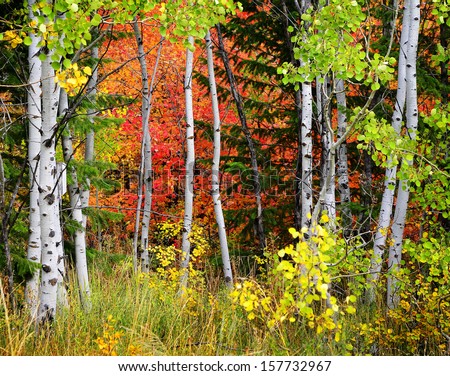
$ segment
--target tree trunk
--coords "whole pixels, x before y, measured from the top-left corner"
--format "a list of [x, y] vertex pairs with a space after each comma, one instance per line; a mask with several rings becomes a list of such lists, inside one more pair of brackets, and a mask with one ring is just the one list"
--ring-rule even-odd
[[313, 144], [312, 137], [312, 120], [313, 114], [312, 105], [313, 103], [311, 83], [307, 82], [302, 83], [302, 106], [301, 129], [301, 148], [302, 160], [301, 164], [302, 168], [301, 193], [301, 227], [310, 228], [313, 203], [312, 176], [313, 174], [312, 167], [312, 148]]
[[336, 152], [334, 140], [334, 132], [331, 125], [331, 117], [330, 106], [331, 100], [330, 79], [329, 75], [325, 75], [321, 93], [322, 99], [322, 153], [322, 189], [324, 189], [324, 194], [320, 200], [322, 207], [322, 209], [326, 211], [329, 218], [329, 225], [334, 227], [336, 220], [336, 201], [335, 194], [336, 184], [335, 180], [336, 176]]
[[[337, 168], [338, 188], [340, 197], [341, 218], [344, 238], [348, 238], [351, 234], [352, 218], [352, 213], [349, 205], [351, 200], [348, 171], [347, 145], [345, 140], [338, 149], [337, 154]], [[340, 139], [345, 134], [347, 126], [346, 109], [347, 109], [346, 102], [346, 98], [344, 82], [342, 79], [337, 79], [335, 88], [338, 111], [338, 123], [337, 138]]]
[[[186, 52], [186, 66], [184, 87], [185, 93], [186, 119], [186, 142], [187, 148], [186, 152], [185, 177], [185, 194], [184, 221], [182, 239], [182, 260], [181, 267], [182, 273], [180, 294], [183, 294], [187, 286], [189, 271], [190, 252], [191, 250], [190, 236], [193, 218], [193, 203], [195, 151], [194, 138], [194, 128], [193, 105], [192, 91], [193, 53], [189, 48]], [[190, 36], [189, 42], [194, 48], [194, 38]]]
[[40, 164], [39, 199], [41, 234], [42, 254], [41, 260], [42, 264], [42, 269], [40, 295], [40, 303], [38, 315], [39, 322], [51, 321], [55, 318], [57, 303], [58, 262], [57, 237], [57, 228], [60, 224], [55, 215], [58, 208], [56, 177], [57, 173], [56, 160], [55, 140], [56, 122], [59, 99], [59, 87], [54, 81], [54, 71], [51, 66], [52, 58], [52, 52], [47, 52], [45, 61], [42, 62], [42, 131], [40, 153]]
[[[406, 123], [408, 135], [412, 140], [416, 140], [416, 135], [418, 124], [418, 111], [417, 90], [416, 67], [418, 42], [420, 23], [420, 0], [410, 0], [405, 7], [410, 7], [410, 17], [406, 65]], [[400, 264], [402, 256], [403, 233], [406, 221], [406, 215], [409, 199], [409, 181], [406, 179], [402, 179], [399, 185], [392, 229], [392, 244], [389, 250], [388, 266], [391, 273], [388, 275], [387, 286], [387, 304], [390, 309], [396, 308], [400, 300], [399, 290], [399, 282], [395, 275], [396, 271], [400, 268]], [[413, 161], [402, 161], [412, 167]]]
[[[74, 153], [71, 133], [68, 128], [62, 138], [63, 156], [71, 177], [71, 183], [68, 187], [72, 220], [78, 224], [73, 236], [74, 240], [77, 279], [80, 290], [80, 297], [82, 304], [85, 309], [89, 309], [90, 305], [89, 303], [90, 293], [86, 254], [86, 230], [83, 224], [83, 217], [82, 210], [83, 206], [80, 193], [81, 191], [76, 170], [72, 164]], [[61, 89], [60, 112], [61, 116], [68, 110], [67, 93]]]
[[[41, 139], [41, 88], [40, 84], [41, 74], [41, 62], [39, 59], [39, 39], [34, 33], [29, 34], [32, 42], [28, 49], [28, 53], [29, 75], [27, 91], [28, 141], [28, 159], [30, 182], [30, 189], [29, 236], [27, 250], [27, 259], [32, 262], [41, 263], [40, 213], [38, 202], [39, 200], [39, 185], [40, 177], [39, 158]], [[25, 291], [25, 299], [27, 307], [33, 320], [36, 318], [39, 302], [39, 278], [40, 274], [37, 268], [26, 282]], [[29, 0], [28, 3], [29, 19], [34, 21], [35, 17], [31, 9], [36, 0]]]
[[55, 227], [55, 231], [56, 245], [58, 257], [57, 266], [58, 264], [58, 276], [57, 299], [57, 308], [66, 308], [69, 306], [66, 286], [66, 269], [63, 234], [61, 224], [60, 213], [62, 197], [66, 192], [67, 183], [66, 178], [66, 165], [61, 162], [57, 162], [57, 177], [56, 175], [57, 183], [57, 200], [58, 204], [55, 210], [55, 221], [61, 225]]
[[[146, 57], [143, 45], [142, 35], [136, 17], [133, 24], [136, 41], [138, 48], [138, 59], [141, 67], [142, 85], [142, 130], [143, 134], [141, 152], [141, 164], [143, 167], [140, 172], [144, 175], [139, 179], [142, 181], [144, 190], [144, 203], [141, 236], [141, 247], [140, 251], [141, 269], [144, 272], [149, 272], [149, 251], [148, 253], [149, 244], [148, 240], [152, 201], [152, 164], [151, 137], [149, 127], [149, 121], [152, 103], [152, 95], [154, 88], [154, 83], [158, 66], [163, 40], [160, 42], [151, 81], [149, 87]], [[139, 188], [142, 190], [142, 186]]]
[[214, 70], [213, 51], [213, 47], [211, 39], [210, 31], [208, 31], [205, 39], [206, 43], [208, 70], [208, 77], [212, 104], [213, 120], [214, 121], [213, 128], [214, 151], [212, 165], [212, 172], [211, 193], [213, 201], [216, 220], [218, 227], [218, 231], [224, 274], [226, 285], [231, 289], [233, 285], [233, 278], [228, 247], [225, 223], [220, 195], [220, 165], [221, 143], [221, 124], [218, 100]]
[[253, 189], [256, 201], [257, 215], [255, 221], [256, 229], [256, 233], [259, 240], [259, 246], [261, 250], [264, 250], [266, 246], [265, 233], [263, 219], [263, 211], [261, 193], [261, 187], [259, 171], [256, 152], [251, 134], [247, 124], [247, 120], [244, 112], [242, 100], [238, 90], [236, 82], [227, 53], [224, 46], [220, 25], [216, 25], [218, 36], [219, 48], [221, 53], [222, 59], [229, 83], [231, 92], [236, 105], [243, 132], [249, 148], [252, 170], [252, 179]]
[[[368, 302], [373, 302], [375, 298], [375, 283], [378, 281], [381, 270], [384, 251], [386, 248], [386, 241], [390, 227], [391, 216], [394, 202], [394, 198], [397, 170], [397, 166], [392, 164], [392, 158], [388, 156], [388, 165], [385, 175], [385, 188], [383, 194], [378, 222], [377, 229], [374, 240], [374, 246], [371, 260], [370, 273], [368, 277], [369, 287], [366, 295]], [[398, 65], [398, 86], [396, 95], [396, 99], [392, 121], [392, 125], [397, 134], [400, 134], [407, 91], [406, 84], [406, 70], [407, 46], [409, 33], [410, 17], [410, 7], [406, 6], [404, 10], [402, 30], [400, 44], [400, 49]]]

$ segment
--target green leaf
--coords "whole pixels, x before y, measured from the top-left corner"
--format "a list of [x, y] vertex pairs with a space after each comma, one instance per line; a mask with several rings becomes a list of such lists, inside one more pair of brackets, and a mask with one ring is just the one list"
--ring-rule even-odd
[[97, 26], [102, 22], [102, 18], [99, 13], [95, 14], [91, 21], [91, 23], [93, 26]]
[[51, 65], [54, 70], [57, 71], [60, 69], [60, 63], [57, 61], [53, 61]]
[[32, 39], [28, 36], [27, 35], [24, 39], [24, 43], [26, 46], [30, 46], [32, 43]]
[[64, 58], [63, 64], [64, 68], [68, 69], [71, 65], [71, 60], [66, 58], [65, 60]]
[[42, 9], [42, 13], [47, 16], [49, 16], [52, 12], [52, 8], [48, 5], [47, 5]]

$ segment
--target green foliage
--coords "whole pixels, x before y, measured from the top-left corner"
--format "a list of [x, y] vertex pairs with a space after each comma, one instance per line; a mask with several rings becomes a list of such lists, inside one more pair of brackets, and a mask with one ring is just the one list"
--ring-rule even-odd
[[302, 82], [311, 82], [317, 77], [322, 77], [332, 71], [337, 79], [363, 81], [365, 85], [371, 85], [371, 89], [375, 91], [381, 87], [378, 81], [385, 82], [393, 78], [394, 70], [391, 66], [395, 63], [395, 59], [383, 57], [376, 52], [371, 59], [362, 43], [358, 42], [355, 37], [361, 30], [366, 17], [361, 4], [354, 0], [339, 1], [335, 0], [321, 4], [317, 10], [309, 9], [302, 16], [302, 31], [291, 38], [295, 45], [294, 50], [295, 59], [300, 60], [300, 66], [295, 66], [291, 63], [284, 63], [277, 72], [284, 75], [283, 83], [293, 83], [297, 85]]
[[[378, 118], [373, 111], [367, 111], [359, 122], [357, 127], [358, 133], [357, 139], [359, 142], [356, 148], [369, 151], [373, 161], [379, 166], [386, 167], [392, 167], [399, 164], [402, 159], [409, 161], [413, 161], [413, 153], [417, 147], [417, 139], [412, 141], [410, 137], [399, 135], [392, 126], [392, 125], [382, 118]], [[354, 109], [354, 114], [350, 119], [351, 123], [358, 115], [361, 109], [358, 107]], [[406, 164], [402, 165], [406, 168]]]
[[360, 324], [359, 345], [361, 351], [369, 352], [371, 348], [376, 348], [377, 354], [406, 355], [444, 355], [448, 350], [448, 340], [450, 332], [450, 268], [450, 252], [448, 235], [437, 231], [436, 238], [426, 233], [418, 244], [406, 239], [403, 249], [404, 259], [402, 269], [396, 272], [395, 277], [399, 280], [400, 296], [400, 302], [398, 308], [389, 311], [387, 317], [382, 311], [378, 312], [373, 322]]
[[125, 214], [110, 211], [108, 210], [104, 210], [91, 207], [83, 209], [83, 213], [87, 215], [90, 219], [90, 223], [93, 230], [96, 231], [103, 228], [107, 228], [111, 220], [112, 221], [119, 221], [123, 219], [124, 215]]
[[450, 27], [450, 17], [449, 19], [450, 11], [450, 4], [448, 0], [433, 0], [433, 9], [431, 12], [432, 15], [436, 16], [438, 24], [442, 24], [446, 23], [448, 27], [449, 25]]

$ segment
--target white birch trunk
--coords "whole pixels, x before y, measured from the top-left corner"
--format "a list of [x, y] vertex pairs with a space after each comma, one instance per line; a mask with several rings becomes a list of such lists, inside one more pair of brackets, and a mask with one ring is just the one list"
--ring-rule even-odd
[[[29, 261], [40, 263], [41, 258], [40, 217], [39, 202], [39, 182], [40, 178], [39, 167], [39, 157], [41, 141], [41, 89], [40, 85], [41, 75], [41, 62], [38, 57], [39, 53], [38, 43], [39, 39], [34, 33], [29, 33], [32, 43], [28, 48], [29, 82], [27, 97], [28, 127], [28, 158], [30, 181], [30, 202], [29, 225], [29, 235], [27, 251], [27, 257]], [[30, 279], [26, 281], [25, 294], [25, 300], [32, 319], [36, 318], [39, 302], [39, 270], [36, 270]], [[31, 9], [36, 0], [28, 0], [29, 16], [30, 20], [36, 19]]]
[[214, 69], [213, 52], [213, 47], [211, 39], [210, 31], [208, 31], [205, 39], [206, 43], [208, 70], [208, 77], [211, 96], [213, 116], [214, 146], [212, 169], [212, 188], [211, 192], [213, 201], [216, 220], [218, 227], [218, 232], [220, 244], [224, 275], [226, 284], [230, 289], [233, 285], [233, 278], [227, 240], [227, 236], [220, 195], [220, 177], [219, 179], [220, 169], [221, 139], [221, 125], [219, 107]]
[[[186, 138], [185, 193], [184, 221], [182, 239], [182, 258], [181, 269], [182, 273], [181, 284], [181, 295], [187, 286], [189, 271], [190, 252], [191, 244], [189, 239], [192, 225], [193, 215], [193, 205], [194, 173], [195, 156], [194, 137], [194, 125], [193, 108], [192, 85], [193, 61], [193, 52], [187, 48], [186, 57], [186, 66], [184, 87], [185, 93], [186, 119]], [[194, 47], [194, 38], [190, 36], [189, 43]]]
[[322, 209], [326, 211], [329, 218], [329, 225], [333, 227], [335, 226], [336, 218], [336, 203], [335, 194], [336, 184], [335, 180], [336, 176], [336, 165], [335, 161], [336, 157], [336, 152], [334, 140], [334, 132], [331, 125], [331, 115], [329, 110], [331, 102], [329, 84], [330, 86], [330, 78], [325, 75], [322, 93], [322, 151], [323, 155], [322, 159], [323, 165], [322, 169], [323, 173], [322, 183], [323, 185], [324, 195], [319, 199], [322, 205]]
[[39, 199], [42, 251], [42, 269], [40, 295], [40, 304], [38, 314], [38, 318], [41, 322], [54, 320], [57, 304], [58, 268], [57, 232], [57, 228], [60, 224], [55, 215], [58, 207], [56, 180], [57, 169], [56, 164], [55, 136], [56, 122], [59, 99], [59, 87], [54, 81], [54, 71], [51, 65], [51, 59], [52, 53], [48, 51], [46, 60], [42, 62], [42, 129], [40, 157], [40, 177], [39, 188], [40, 190]]
[[144, 190], [144, 204], [141, 234], [141, 250], [140, 254], [141, 262], [141, 270], [144, 272], [149, 272], [149, 253], [148, 251], [149, 245], [148, 241], [152, 202], [152, 166], [151, 137], [149, 127], [149, 120], [151, 112], [152, 100], [152, 95], [161, 52], [162, 44], [162, 39], [159, 46], [151, 81], [150, 86], [148, 80], [147, 64], [143, 44], [142, 37], [137, 19], [135, 19], [133, 25], [138, 48], [138, 58], [141, 67], [142, 83], [142, 133], [143, 131], [141, 163], [143, 166], [143, 179], [142, 179]]
[[[338, 188], [340, 197], [341, 215], [343, 233], [346, 238], [350, 236], [352, 220], [352, 214], [349, 205], [351, 199], [349, 183], [348, 169], [347, 146], [346, 141], [343, 141], [339, 147], [337, 153], [337, 168]], [[343, 137], [347, 129], [346, 106], [346, 98], [344, 82], [342, 79], [337, 79], [335, 88], [336, 92], [336, 97], [338, 109], [338, 123], [337, 138], [339, 139]]]
[[58, 258], [57, 262], [58, 274], [57, 301], [57, 308], [67, 308], [69, 305], [67, 292], [65, 284], [66, 272], [66, 267], [64, 249], [64, 244], [60, 213], [62, 197], [66, 192], [67, 181], [66, 180], [66, 171], [65, 164], [61, 162], [57, 162], [57, 169], [56, 181], [57, 187], [57, 200], [58, 204], [55, 208], [55, 222], [59, 224], [55, 229], [56, 246], [57, 250]]
[[[420, 22], [420, 0], [409, 0], [406, 6], [410, 8], [410, 17], [406, 65], [406, 124], [409, 137], [415, 141], [418, 124], [417, 84], [416, 73], [416, 64]], [[399, 269], [402, 256], [402, 250], [403, 236], [409, 199], [409, 181], [406, 179], [402, 179], [399, 185], [394, 220], [392, 227], [392, 244], [389, 250], [388, 267], [393, 274], [388, 275], [387, 286], [387, 302], [388, 308], [392, 309], [397, 307], [400, 300], [398, 288], [399, 282], [394, 273]], [[412, 165], [413, 161], [403, 161], [409, 165]]]
[[312, 127], [312, 122], [313, 112], [312, 107], [313, 101], [311, 83], [306, 82], [302, 84], [302, 107], [301, 130], [301, 143], [302, 165], [301, 198], [301, 227], [310, 229], [313, 203], [312, 178]]
[[[385, 186], [382, 199], [376, 234], [374, 238], [374, 246], [371, 261], [370, 273], [368, 277], [369, 287], [366, 295], [369, 302], [373, 302], [375, 298], [375, 284], [378, 280], [382, 265], [383, 255], [386, 248], [386, 241], [390, 225], [394, 201], [394, 197], [397, 171], [397, 165], [392, 165], [392, 157], [388, 156], [388, 164], [385, 175]], [[407, 47], [409, 33], [410, 17], [410, 7], [406, 6], [404, 9], [398, 66], [398, 86], [396, 95], [396, 99], [392, 121], [392, 125], [397, 134], [400, 134], [401, 129], [406, 98], [406, 60], [408, 45]]]
[[[77, 223], [77, 228], [73, 236], [74, 240], [77, 279], [80, 291], [80, 297], [82, 304], [85, 309], [89, 310], [90, 306], [89, 300], [90, 298], [90, 292], [86, 254], [86, 232], [83, 224], [82, 203], [80, 195], [80, 188], [76, 169], [71, 165], [74, 153], [72, 138], [69, 128], [66, 133], [62, 138], [63, 156], [71, 178], [71, 183], [68, 187], [71, 211], [71, 219]], [[68, 109], [68, 104], [67, 93], [61, 89], [60, 110], [60, 115], [63, 115]]]

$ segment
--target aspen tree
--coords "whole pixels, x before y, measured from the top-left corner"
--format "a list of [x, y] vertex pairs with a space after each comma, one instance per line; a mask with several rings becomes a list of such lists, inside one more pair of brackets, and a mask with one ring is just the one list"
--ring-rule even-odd
[[[397, 165], [393, 163], [392, 157], [388, 155], [388, 167], [386, 167], [384, 189], [377, 226], [377, 230], [374, 239], [374, 244], [371, 262], [370, 273], [368, 277], [369, 287], [366, 294], [369, 302], [373, 302], [375, 298], [374, 284], [379, 279], [379, 275], [381, 271], [383, 255], [386, 248], [386, 242], [388, 235], [394, 202], [394, 198], [397, 175]], [[398, 63], [397, 84], [398, 82], [394, 110], [392, 118], [392, 126], [396, 133], [400, 134], [401, 130], [407, 90], [406, 83], [406, 62], [408, 51], [409, 27], [411, 18], [410, 13], [411, 9], [407, 4], [404, 8], [401, 37], [399, 47], [400, 47]]]
[[[39, 166], [39, 156], [41, 140], [41, 89], [40, 85], [41, 73], [41, 61], [39, 58], [39, 46], [40, 39], [33, 31], [29, 31], [29, 37], [32, 41], [28, 47], [28, 60], [29, 72], [27, 92], [28, 139], [28, 160], [30, 180], [30, 187], [29, 200], [30, 204], [29, 223], [29, 236], [27, 250], [27, 259], [36, 263], [40, 263], [41, 257], [40, 223], [39, 196], [39, 183], [40, 179]], [[35, 319], [38, 308], [39, 284], [39, 271], [37, 268], [26, 282], [25, 291], [25, 298], [31, 317]], [[36, 22], [36, 17], [33, 12], [32, 8], [36, 0], [28, 0], [28, 15], [31, 22]]]
[[205, 39], [206, 43], [209, 85], [212, 105], [213, 117], [213, 131], [214, 149], [213, 154], [211, 191], [218, 231], [225, 281], [228, 287], [233, 287], [233, 278], [228, 247], [227, 236], [220, 195], [220, 164], [221, 142], [221, 124], [216, 83], [214, 70], [213, 51], [213, 46], [210, 31], [208, 31]]
[[182, 259], [181, 268], [182, 272], [180, 293], [183, 294], [187, 286], [189, 271], [189, 266], [191, 247], [190, 236], [193, 218], [194, 180], [195, 150], [194, 137], [193, 94], [192, 96], [193, 59], [194, 38], [189, 36], [188, 40], [191, 47], [186, 49], [186, 64], [184, 85], [186, 113], [186, 151], [185, 174], [185, 189], [184, 218], [182, 240]]
[[57, 113], [59, 101], [59, 87], [54, 81], [55, 72], [51, 65], [53, 52], [47, 49], [45, 59], [42, 63], [42, 128], [39, 165], [40, 169], [39, 192], [40, 223], [42, 251], [41, 261], [42, 267], [38, 316], [39, 321], [51, 321], [55, 318], [57, 302], [58, 265], [60, 261], [58, 256], [56, 235], [60, 224], [55, 214], [58, 209], [57, 191], [56, 142]]
[[[135, 240], [135, 252], [137, 252], [137, 238], [136, 234], [138, 230], [140, 219], [140, 211], [142, 199], [142, 184], [144, 189], [144, 203], [141, 234], [140, 257], [141, 270], [144, 272], [149, 272], [149, 243], [148, 239], [149, 235], [149, 227], [152, 203], [152, 165], [151, 136], [149, 126], [149, 122], [151, 111], [153, 93], [155, 84], [155, 80], [164, 39], [162, 38], [159, 45], [150, 85], [147, 69], [147, 65], [146, 56], [143, 45], [143, 41], [137, 18], [135, 18], [133, 23], [134, 33], [138, 48], [138, 59], [141, 67], [142, 85], [142, 107], [141, 111], [142, 121], [142, 129], [143, 135], [141, 149], [141, 164], [139, 182], [139, 192], [138, 207], [136, 219]], [[137, 258], [137, 254], [133, 257]]]
[[[407, 134], [411, 140], [415, 140], [417, 131], [418, 123], [417, 83], [416, 72], [418, 43], [420, 23], [420, 0], [409, 0], [404, 8], [409, 8], [409, 20], [407, 47], [406, 66], [406, 122]], [[403, 236], [409, 199], [409, 182], [408, 178], [404, 177], [400, 180], [397, 195], [396, 205], [392, 227], [392, 243], [389, 249], [388, 266], [390, 271], [387, 282], [387, 304], [390, 309], [396, 308], [400, 300], [399, 289], [399, 282], [394, 273], [400, 268], [402, 254]], [[403, 159], [402, 163], [412, 167], [413, 161], [412, 159]]]
[[[345, 141], [338, 147], [337, 156], [336, 172], [338, 181], [338, 187], [340, 199], [341, 217], [344, 237], [349, 237], [350, 235], [352, 220], [352, 214], [349, 205], [351, 201], [349, 182], [348, 168], [347, 145]], [[345, 133], [347, 126], [347, 119], [346, 110], [347, 110], [345, 89], [344, 80], [337, 78], [335, 87], [338, 112], [338, 122], [337, 139], [341, 138]]]
[[[80, 287], [80, 295], [81, 301], [86, 310], [90, 307], [88, 302], [90, 294], [86, 254], [86, 229], [83, 223], [83, 216], [82, 212], [83, 204], [81, 200], [81, 189], [77, 173], [75, 168], [72, 164], [74, 154], [71, 130], [67, 129], [65, 133], [62, 137], [62, 146], [64, 159], [69, 171], [71, 182], [68, 186], [69, 197], [70, 201], [70, 210], [71, 219], [75, 222], [77, 226], [73, 235], [74, 240], [75, 252], [76, 271], [78, 283]], [[60, 115], [64, 116], [68, 109], [68, 104], [67, 93], [61, 89], [60, 111]]]

